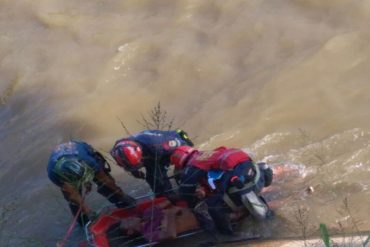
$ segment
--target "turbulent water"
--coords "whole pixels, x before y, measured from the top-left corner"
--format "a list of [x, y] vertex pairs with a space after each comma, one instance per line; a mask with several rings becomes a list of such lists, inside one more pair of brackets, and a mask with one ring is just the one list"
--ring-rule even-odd
[[[57, 188], [47, 179], [46, 168], [48, 156], [55, 145], [71, 138], [85, 140], [102, 151], [108, 151], [116, 139], [126, 135], [118, 117], [132, 133], [143, 128], [137, 121], [159, 102], [175, 120], [174, 126], [184, 128], [202, 149], [224, 145], [243, 148], [252, 153], [255, 159], [267, 161], [278, 171], [285, 168], [285, 173], [277, 177], [266, 197], [276, 209], [276, 220], [256, 227], [266, 238], [299, 234], [296, 217], [298, 212], [307, 215], [307, 225], [315, 231], [321, 221], [333, 229], [338, 228], [339, 223], [350, 230], [355, 229], [352, 219], [361, 220], [357, 225], [360, 230], [370, 230], [370, 69], [370, 0], [235, 0], [231, 1], [213, 0], [92, 0], [88, 1], [74, 0], [0, 0], [0, 218], [0, 246], [54, 246], [57, 240], [63, 238], [71, 219], [66, 204]], [[148, 187], [117, 168], [114, 175], [122, 188], [134, 195], [142, 195]], [[105, 198], [97, 197], [89, 201], [96, 210], [107, 204]], [[316, 191], [310, 195], [304, 191], [310, 185]], [[81, 235], [76, 229], [75, 238]], [[144, 188], [137, 192], [134, 187]]]

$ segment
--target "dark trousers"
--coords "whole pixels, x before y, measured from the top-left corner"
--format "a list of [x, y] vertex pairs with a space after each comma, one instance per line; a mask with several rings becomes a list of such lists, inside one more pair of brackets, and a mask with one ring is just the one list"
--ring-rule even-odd
[[167, 174], [167, 170], [164, 166], [158, 165], [154, 165], [150, 167], [146, 167], [146, 180], [152, 190], [155, 194], [155, 197], [159, 197], [163, 196], [170, 197], [176, 193], [173, 190], [172, 185], [169, 178]]
[[195, 193], [197, 186], [202, 179], [206, 180], [207, 178], [207, 172], [196, 167], [190, 166], [185, 169], [184, 172], [183, 176], [181, 178], [179, 186], [179, 194], [180, 198], [186, 201], [191, 208], [195, 206], [198, 200], [195, 196]]
[[233, 234], [233, 230], [231, 224], [230, 218], [229, 216], [231, 212], [230, 208], [224, 203], [223, 198], [223, 193], [219, 193], [208, 197], [206, 200], [207, 205], [209, 214], [213, 220], [217, 228], [221, 233], [231, 235], [229, 234]]
[[[62, 190], [63, 195], [65, 200], [68, 202], [71, 212], [74, 218], [77, 214], [79, 212], [80, 206], [69, 200], [69, 197], [67, 193]], [[77, 221], [80, 226], [84, 226], [89, 220], [88, 216], [85, 214], [80, 212], [77, 218]], [[81, 189], [80, 192], [79, 190], [80, 194], [81, 194]]]
[[[119, 195], [108, 187], [94, 178], [94, 182], [97, 186], [97, 192], [106, 198], [117, 207], [120, 208], [131, 207], [135, 206], [135, 200], [131, 197], [127, 195], [124, 194], [123, 197]], [[68, 194], [63, 191], [62, 192], [65, 199], [68, 203], [72, 214], [75, 217], [79, 210], [80, 206], [69, 200]], [[89, 220], [88, 216], [81, 212], [77, 218], [77, 222], [78, 222], [80, 226], [84, 226]], [[106, 175], [113, 179], [110, 174], [106, 170]], [[80, 188], [79, 192], [82, 197], [82, 192]]]

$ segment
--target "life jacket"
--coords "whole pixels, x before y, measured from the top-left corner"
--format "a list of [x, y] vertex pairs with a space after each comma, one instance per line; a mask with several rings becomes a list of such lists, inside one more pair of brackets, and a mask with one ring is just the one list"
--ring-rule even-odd
[[223, 147], [219, 147], [211, 151], [205, 151], [197, 153], [192, 157], [188, 164], [189, 166], [193, 166], [203, 170], [208, 171], [212, 169], [219, 170], [228, 171], [233, 169], [239, 164], [243, 162], [251, 160], [250, 156], [246, 153], [239, 149], [229, 148]]

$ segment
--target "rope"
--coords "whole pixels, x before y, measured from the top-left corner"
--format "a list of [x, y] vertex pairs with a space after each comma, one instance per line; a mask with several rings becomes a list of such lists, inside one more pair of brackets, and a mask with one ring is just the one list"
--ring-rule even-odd
[[[153, 242], [153, 230], [154, 212], [154, 200], [152, 200], [151, 212], [150, 229], [150, 237], [149, 244]], [[156, 150], [155, 157], [155, 162], [154, 167], [155, 165], [154, 174], [154, 178], [153, 191], [155, 194], [156, 189], [157, 175], [157, 169], [159, 169], [158, 164], [158, 154]]]
[[[76, 225], [78, 217], [79, 217], [82, 210], [82, 206], [81, 204], [77, 212], [68, 228], [66, 233], [62, 241], [57, 243], [56, 246], [59, 247], [63, 247], [65, 243], [71, 235], [72, 231]], [[82, 197], [82, 203], [84, 202], [86, 194], [85, 193]]]

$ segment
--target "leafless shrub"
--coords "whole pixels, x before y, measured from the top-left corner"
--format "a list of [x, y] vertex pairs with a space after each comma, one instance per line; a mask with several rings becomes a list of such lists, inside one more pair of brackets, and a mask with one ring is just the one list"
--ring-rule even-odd
[[308, 237], [310, 237], [316, 229], [315, 228], [311, 223], [310, 212], [309, 208], [308, 208], [304, 206], [299, 206], [295, 212], [293, 216], [294, 220], [294, 227], [292, 230], [301, 235], [302, 239], [303, 237], [305, 247], [308, 247], [307, 242]]
[[138, 123], [142, 126], [147, 129], [169, 130], [173, 127], [174, 119], [175, 118], [169, 118], [168, 115], [167, 111], [162, 109], [160, 102], [158, 102], [158, 104], [151, 109], [148, 114], [148, 118], [143, 115], [141, 121], [139, 120], [138, 119]]
[[346, 241], [345, 228], [341, 221], [337, 221], [337, 223], [340, 236], [341, 234], [342, 240], [342, 246], [345, 246]]
[[341, 207], [337, 210], [340, 215], [345, 219], [346, 226], [341, 223], [343, 222], [338, 222], [339, 225], [340, 223], [340, 228], [342, 231], [344, 235], [346, 227], [350, 233], [350, 246], [354, 245], [353, 244], [353, 240], [357, 234], [364, 246], [364, 242], [365, 243], [361, 237], [361, 233], [360, 228], [361, 224], [363, 223], [361, 219], [356, 218], [353, 212], [353, 207], [351, 206], [347, 197], [346, 196], [343, 200]]

